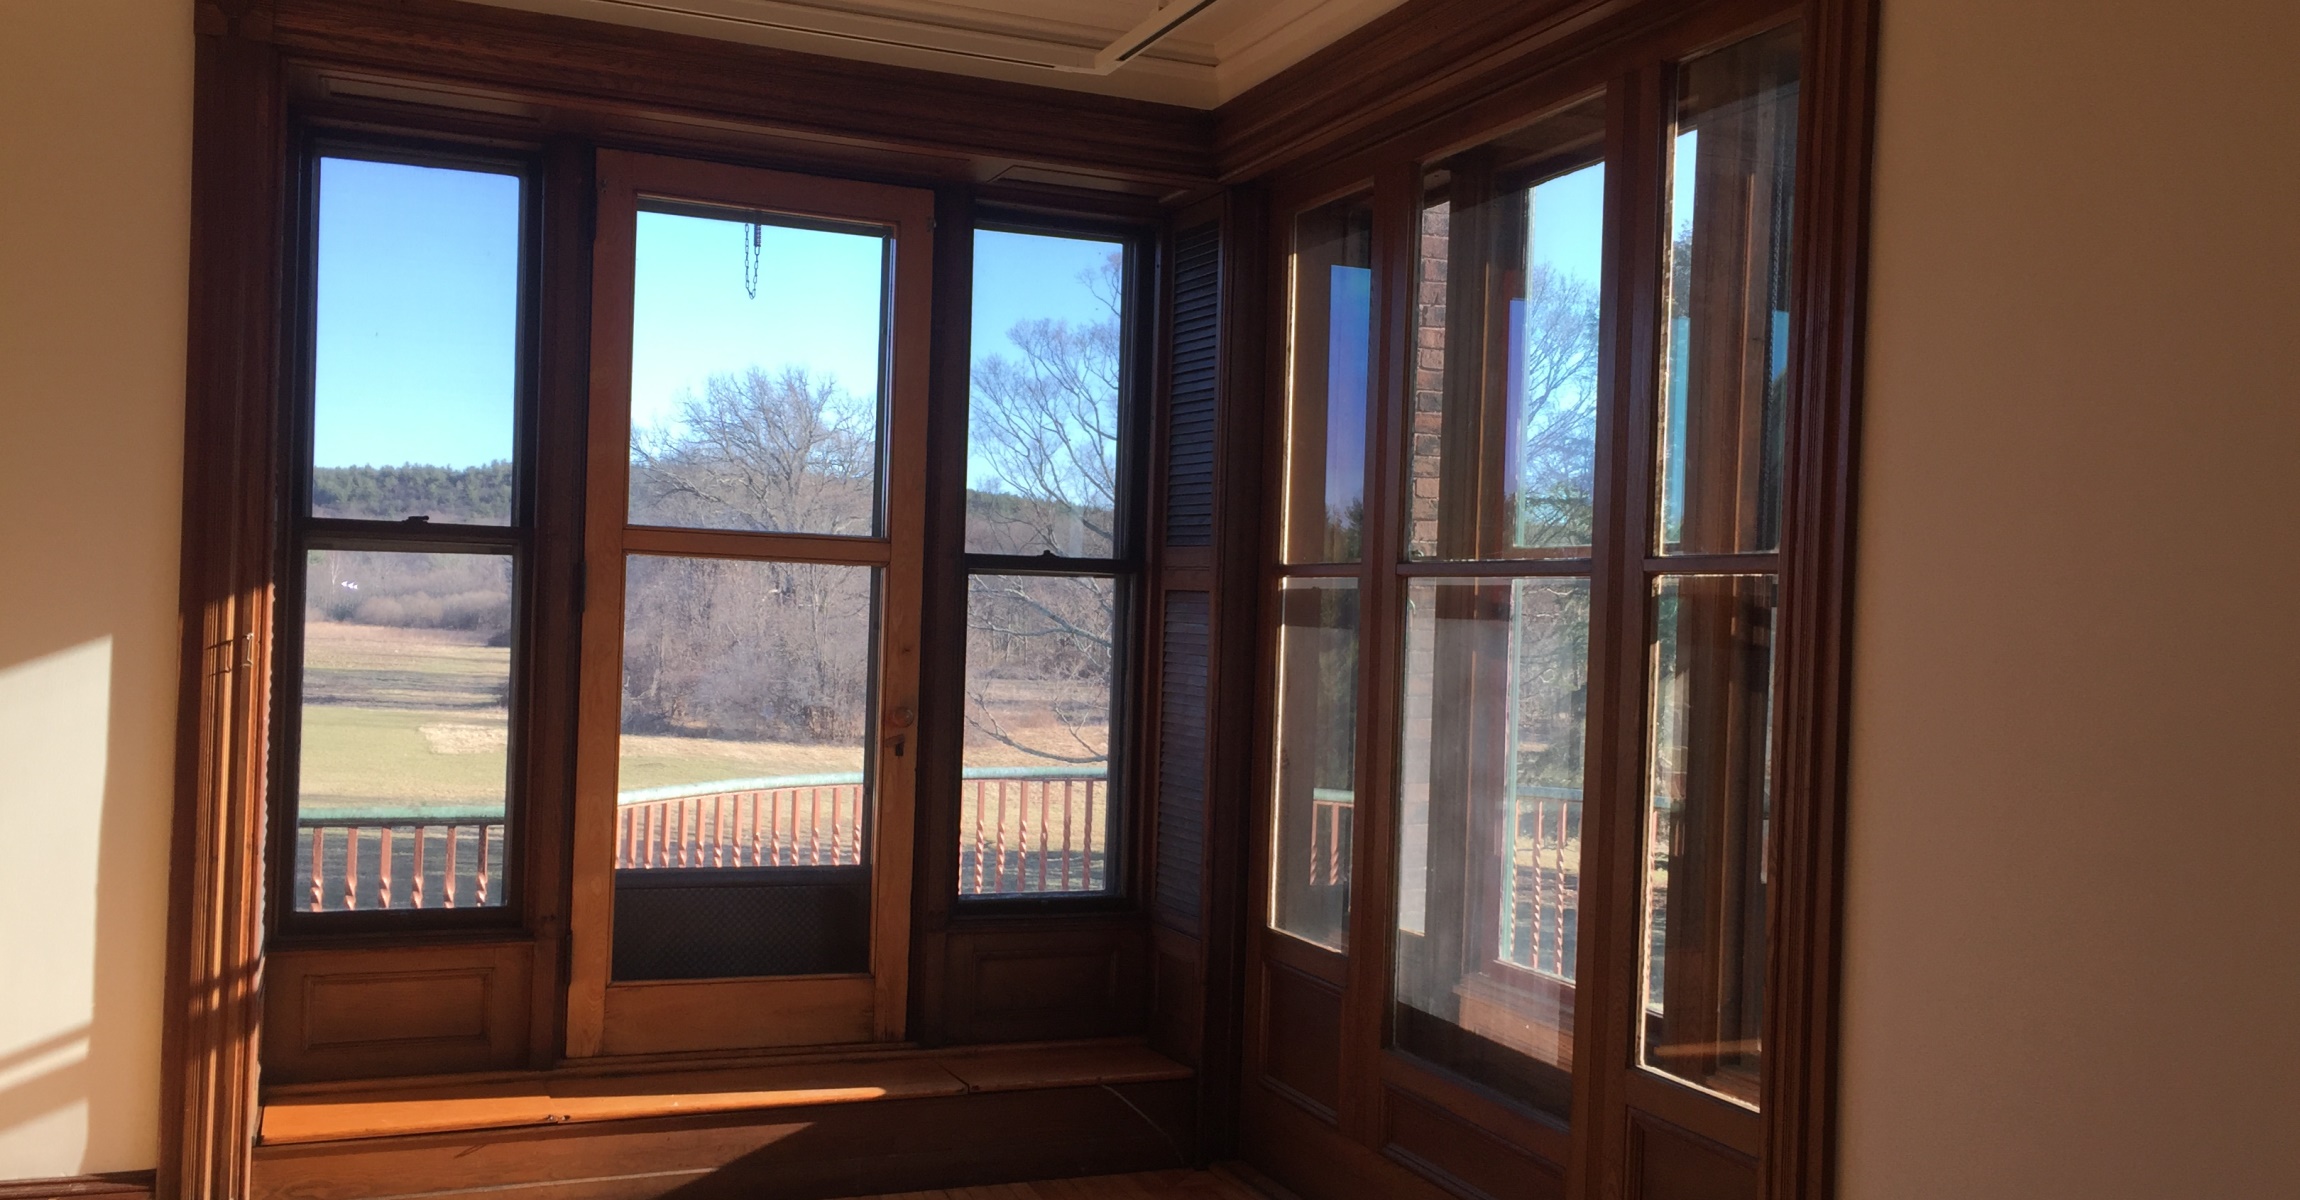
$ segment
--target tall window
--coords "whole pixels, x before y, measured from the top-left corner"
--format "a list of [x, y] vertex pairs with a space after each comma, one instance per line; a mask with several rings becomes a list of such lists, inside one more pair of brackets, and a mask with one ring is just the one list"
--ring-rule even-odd
[[975, 232], [965, 517], [966, 637], [958, 858], [960, 895], [982, 897], [1096, 893], [1114, 888], [1115, 759], [1121, 752], [1121, 678], [1135, 555], [1127, 497], [1133, 447], [1127, 365], [1131, 255], [1124, 241], [985, 227]]
[[[1379, 1064], [1348, 1087], [1408, 1087], [1445, 1100], [1466, 1083], [1507, 1098], [1543, 1130], [1577, 1119], [1574, 1084], [1597, 1036], [1603, 1072], [1630, 1071], [1626, 1103], [1740, 1137], [1761, 1090], [1773, 705], [1787, 402], [1789, 238], [1801, 28], [1790, 24], [1628, 78], [1478, 144], [1438, 143], [1426, 159], [1390, 161], [1374, 195], [1306, 200], [1291, 214], [1274, 664], [1266, 961], [1316, 973], [1331, 990], [1271, 988], [1260, 1026], [1272, 1077], [1309, 1096], [1282, 1074], [1322, 1051], [1288, 1021], [1378, 1042]], [[1345, 968], [1352, 953], [1384, 957], [1387, 972]], [[1352, 945], [1378, 929], [1387, 945]]]
[[1269, 919], [1271, 927], [1332, 951], [1346, 949], [1358, 781], [1359, 567], [1365, 541], [1372, 316], [1371, 197], [1359, 196], [1335, 201], [1298, 216], [1293, 228], [1289, 330], [1283, 565], [1279, 593], [1278, 747]]
[[1680, 68], [1668, 209], [1667, 336], [1656, 469], [1658, 518], [1649, 543], [1659, 558], [1646, 572], [1650, 634], [1643, 942], [1645, 1018], [1638, 1031], [1644, 1065], [1741, 1102], [1755, 1104], [1761, 1055], [1774, 630], [1776, 626], [1788, 343], [1788, 254], [1797, 118], [1798, 35], [1794, 26], [1698, 58]]
[[507, 904], [520, 689], [522, 578], [531, 535], [523, 373], [526, 184], [519, 166], [428, 158], [393, 159], [340, 150], [310, 159], [302, 404], [290, 413], [289, 564], [281, 579], [279, 828], [293, 852], [275, 855], [275, 891], [284, 920], [316, 914], [489, 909]]
[[1604, 103], [1592, 100], [1509, 137], [1449, 158], [1425, 173], [1415, 285], [1412, 411], [1405, 456], [1402, 669], [1394, 1043], [1404, 1050], [1563, 1114], [1570, 1106], [1593, 565], [1601, 264], [1604, 246]]

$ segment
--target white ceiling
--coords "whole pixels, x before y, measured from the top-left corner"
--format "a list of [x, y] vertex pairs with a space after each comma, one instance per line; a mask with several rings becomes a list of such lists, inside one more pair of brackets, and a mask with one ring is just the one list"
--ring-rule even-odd
[[[480, 0], [495, 5], [869, 61], [1207, 108], [1213, 108], [1396, 6], [1401, 0], [1140, 0], [683, 0]], [[1203, 4], [1200, 10], [1130, 60], [1112, 65], [1111, 49], [1131, 44]]]

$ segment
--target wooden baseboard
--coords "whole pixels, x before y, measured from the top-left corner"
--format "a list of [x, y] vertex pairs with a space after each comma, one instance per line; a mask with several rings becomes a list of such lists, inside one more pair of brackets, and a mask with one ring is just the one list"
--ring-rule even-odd
[[40, 1179], [0, 1181], [0, 1200], [59, 1200], [100, 1197], [110, 1200], [150, 1200], [153, 1194], [155, 1172], [147, 1170]]

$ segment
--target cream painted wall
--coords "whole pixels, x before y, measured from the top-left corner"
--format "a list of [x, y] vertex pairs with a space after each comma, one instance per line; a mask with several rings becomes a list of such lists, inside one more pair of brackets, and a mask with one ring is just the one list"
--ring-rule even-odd
[[1853, 753], [1843, 1170], [1846, 1200], [2245, 1198], [2300, 1195], [2300, 418], [2300, 11], [2284, 0], [1885, 0]]
[[188, 243], [192, 10], [183, 0], [71, 0], [6, 4], [0, 43], [0, 1179], [148, 1168], [156, 1161], [162, 958], [176, 676], [175, 623]]

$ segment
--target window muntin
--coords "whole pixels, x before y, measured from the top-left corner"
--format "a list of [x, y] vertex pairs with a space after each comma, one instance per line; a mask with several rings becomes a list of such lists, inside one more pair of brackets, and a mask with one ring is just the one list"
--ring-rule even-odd
[[[1417, 251], [1411, 420], [1405, 433], [1402, 592], [1392, 1036], [1395, 1048], [1560, 1117], [1569, 1116], [1575, 1009], [1596, 520], [1599, 323], [1604, 235], [1603, 99], [1597, 97], [1437, 164], [1425, 172]], [[1478, 575], [1447, 576], [1433, 559], [1479, 565]]]
[[523, 407], [529, 187], [517, 165], [388, 155], [347, 148], [310, 157], [302, 406], [290, 415], [289, 569], [281, 580], [277, 768], [283, 842], [275, 857], [282, 920], [342, 920], [346, 914], [407, 912], [394, 920], [445, 920], [447, 910], [501, 910], [511, 902], [522, 720], [523, 576], [529, 537]]
[[1135, 318], [1133, 254], [1127, 241], [1085, 233], [985, 227], [974, 231], [965, 523], [966, 634], [957, 828], [958, 892], [961, 899], [1106, 894], [1120, 885], [1113, 859], [1121, 802], [1118, 766], [1132, 580], [1129, 488], [1134, 483], [1129, 322]]
[[1294, 222], [1291, 262], [1292, 283], [1288, 383], [1284, 561], [1290, 564], [1357, 562], [1362, 555], [1366, 520], [1364, 501], [1373, 327], [1372, 204], [1369, 196], [1339, 200], [1301, 214]]
[[633, 287], [629, 520], [636, 525], [872, 537], [880, 532], [885, 310], [889, 240], [882, 232], [680, 206], [656, 206], [638, 212]]

